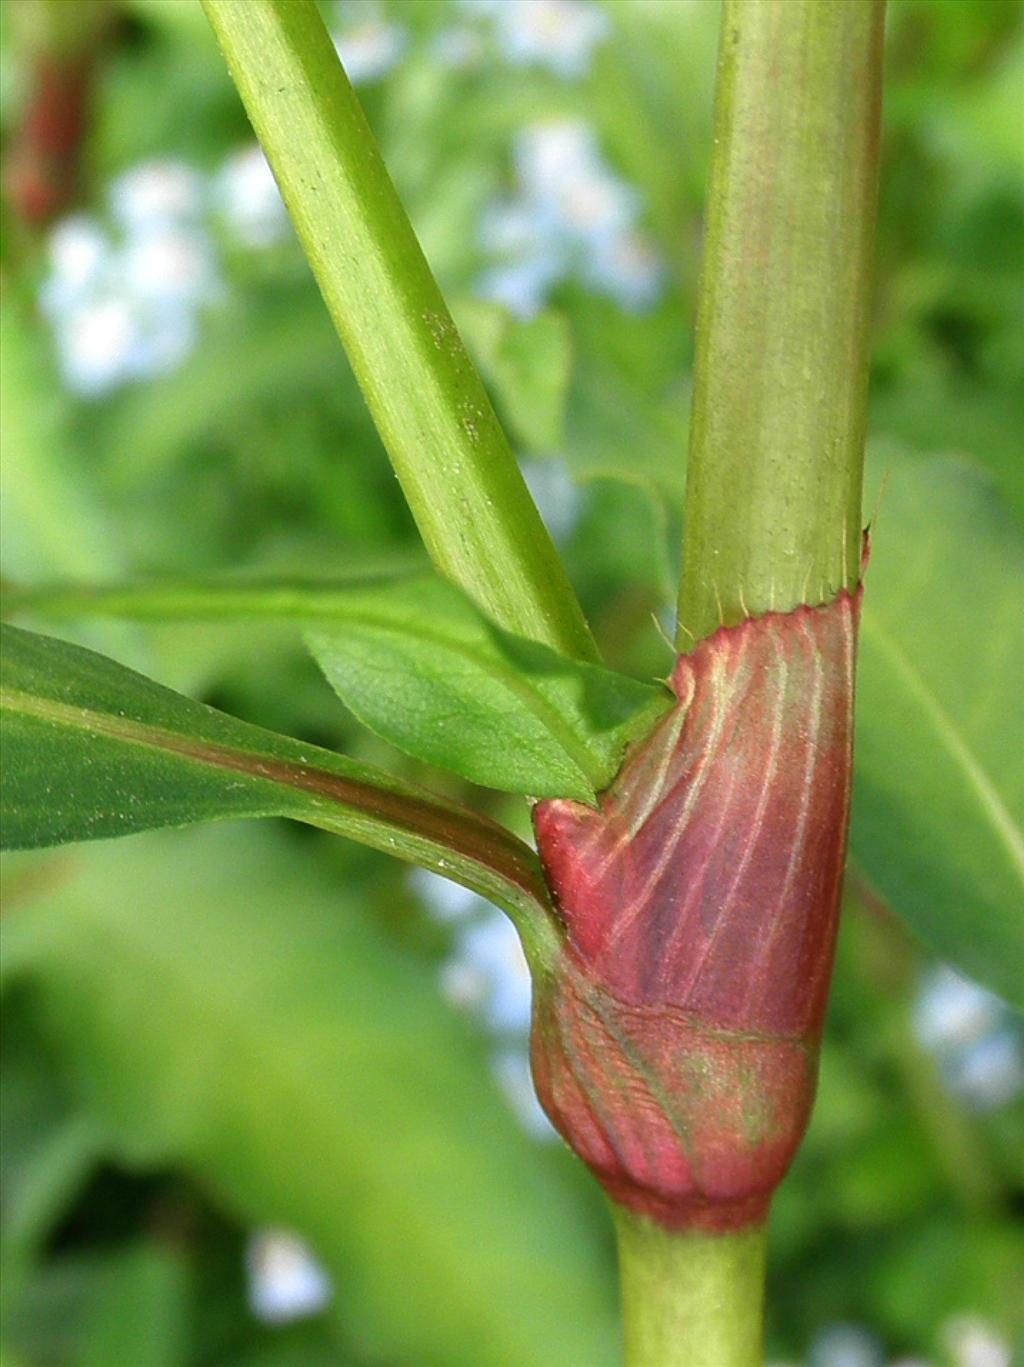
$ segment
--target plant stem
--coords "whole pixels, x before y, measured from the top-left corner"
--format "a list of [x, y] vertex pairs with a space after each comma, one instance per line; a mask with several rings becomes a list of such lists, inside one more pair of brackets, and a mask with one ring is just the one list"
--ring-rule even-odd
[[698, 315], [698, 342], [685, 521], [684, 567], [679, 608], [681, 650], [725, 624], [772, 609], [823, 602], [859, 581], [861, 482], [867, 387], [868, 336], [877, 174], [884, 0], [724, 0], [704, 269]]
[[760, 1367], [766, 1229], [765, 1225], [730, 1233], [672, 1232], [621, 1207], [615, 1207], [622, 1289], [626, 1367]]
[[[884, 0], [724, 0], [705, 257], [698, 311], [698, 341], [685, 519], [684, 565], [679, 604], [679, 649], [756, 614], [826, 601], [858, 581], [871, 278], [877, 174]], [[730, 1234], [674, 1233], [618, 1212], [628, 1367], [752, 1367], [760, 1362], [765, 1230], [757, 1228]]]
[[385, 167], [374, 138], [313, 0], [202, 0], [250, 118], [267, 155], [324, 298], [433, 561], [503, 627], [580, 658], [595, 659], [598, 653], [560, 559], [532, 500], [479, 377], [460, 338]]

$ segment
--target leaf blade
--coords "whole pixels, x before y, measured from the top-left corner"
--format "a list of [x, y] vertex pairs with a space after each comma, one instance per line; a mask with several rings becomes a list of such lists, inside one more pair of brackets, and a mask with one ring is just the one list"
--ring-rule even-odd
[[363, 724], [404, 751], [482, 785], [537, 797], [568, 796], [590, 802], [615, 777], [628, 741], [646, 732], [671, 701], [668, 692], [594, 665], [568, 659], [544, 646], [508, 634], [492, 624], [453, 587], [435, 578], [351, 591], [341, 633], [320, 629], [307, 633], [308, 644], [332, 686]]
[[1024, 627], [1018, 605], [1024, 578], [1024, 552], [1020, 535], [998, 502], [990, 478], [964, 460], [895, 460], [876, 535], [876, 552], [868, 576], [858, 670], [858, 738], [851, 838], [851, 853], [871, 884], [935, 950], [1019, 1005], [1024, 965], [1024, 765], [1018, 738], [1024, 723], [1017, 684], [1024, 673]]
[[452, 877], [502, 905], [527, 926], [547, 902], [533, 853], [502, 827], [370, 767], [234, 719], [177, 694], [93, 652], [4, 625], [2, 687], [6, 762], [4, 768], [4, 841], [7, 848], [29, 848], [230, 817], [288, 816], [339, 833]]

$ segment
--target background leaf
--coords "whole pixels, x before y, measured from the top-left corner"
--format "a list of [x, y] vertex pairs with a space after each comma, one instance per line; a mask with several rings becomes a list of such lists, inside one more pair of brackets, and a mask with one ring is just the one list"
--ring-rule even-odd
[[564, 437], [568, 391], [572, 357], [569, 327], [564, 317], [549, 311], [527, 320], [516, 319], [498, 304], [466, 295], [452, 303], [453, 315], [515, 441], [527, 451], [546, 453], [561, 447]]
[[[334, 1277], [337, 1315], [372, 1354], [425, 1367], [606, 1364], [616, 1361], [615, 1298], [599, 1235], [558, 1150], [539, 1149], [519, 1132], [487, 1076], [481, 1045], [440, 1000], [430, 981], [350, 904], [344, 887], [265, 828], [157, 836], [82, 852], [74, 879], [13, 912], [3, 941], [7, 979], [30, 983], [47, 1034], [115, 1153], [139, 1168], [175, 1163], [196, 1174], [220, 1201], [252, 1222], [283, 1224], [306, 1237]], [[288, 887], [286, 915], [278, 891]]]
[[485, 786], [542, 797], [561, 795], [589, 801], [615, 777], [627, 741], [646, 732], [671, 700], [667, 691], [596, 666], [573, 661], [539, 644], [510, 635], [493, 626], [462, 594], [439, 579], [426, 578], [353, 591], [344, 597], [343, 630], [311, 630], [307, 640], [329, 681], [360, 721], [407, 753]]
[[878, 517], [872, 563], [867, 576], [859, 660], [855, 795], [851, 838], [852, 854], [872, 884], [938, 952], [1018, 1004], [1024, 1004], [1024, 694], [1024, 541], [996, 497], [990, 480], [977, 466], [951, 459], [895, 460]]

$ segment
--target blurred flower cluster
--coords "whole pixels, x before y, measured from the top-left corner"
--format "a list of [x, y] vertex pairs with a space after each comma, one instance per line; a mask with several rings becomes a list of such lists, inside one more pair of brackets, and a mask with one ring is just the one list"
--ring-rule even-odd
[[[130, 382], [170, 373], [190, 354], [198, 339], [202, 312], [226, 291], [225, 249], [266, 249], [288, 235], [287, 215], [263, 152], [255, 143], [232, 151], [211, 174], [179, 159], [150, 160], [129, 168], [109, 184], [104, 212], [74, 214], [57, 224], [49, 239], [49, 269], [41, 290], [41, 306], [55, 332], [61, 374], [70, 389], [86, 398], [100, 397]], [[639, 225], [643, 198], [605, 162], [594, 130], [581, 119], [555, 119], [529, 124], [517, 134], [512, 151], [516, 189], [486, 206], [480, 226], [481, 246], [490, 263], [478, 281], [478, 291], [526, 319], [540, 311], [554, 286], [569, 279], [629, 310], [643, 310], [658, 300], [664, 280], [664, 262]], [[609, 17], [585, 0], [463, 0], [465, 22], [435, 35], [433, 59], [450, 62], [486, 51], [485, 30], [490, 34], [490, 50], [508, 65], [543, 65], [564, 79], [585, 73], [595, 48], [609, 33]], [[410, 31], [388, 18], [373, 0], [350, 0], [336, 6], [335, 45], [353, 83], [372, 83], [390, 72], [409, 48]]]
[[934, 1055], [948, 1088], [969, 1106], [980, 1110], [995, 1109], [1012, 1101], [1024, 1091], [1024, 1034], [1020, 1020], [999, 997], [943, 964], [925, 973], [914, 1007], [914, 1029], [921, 1043]]
[[[918, 1357], [889, 1358], [879, 1337], [865, 1326], [847, 1323], [827, 1324], [816, 1336], [809, 1348], [807, 1367], [938, 1367], [934, 1362]], [[958, 1314], [940, 1326], [938, 1336], [943, 1367], [1011, 1367], [1011, 1349], [996, 1331], [980, 1317]], [[767, 1367], [796, 1367], [796, 1364], [776, 1362]]]
[[609, 36], [610, 26], [608, 15], [588, 0], [461, 0], [461, 7], [468, 16], [490, 22], [495, 45], [501, 58], [512, 66], [547, 68], [557, 76], [571, 80], [584, 76], [590, 68], [594, 49]]
[[390, 71], [405, 51], [409, 40], [408, 31], [401, 25], [387, 20], [373, 0], [345, 0], [336, 6], [337, 23], [332, 33], [336, 49], [350, 80], [355, 84], [378, 80]]
[[[169, 373], [184, 361], [199, 340], [201, 312], [223, 295], [225, 289], [224, 250], [270, 248], [288, 235], [288, 219], [274, 177], [258, 143], [234, 149], [210, 174], [180, 159], [143, 161], [115, 178], [107, 189], [105, 213], [76, 213], [58, 223], [49, 236], [48, 271], [40, 292], [41, 308], [54, 330], [62, 378], [71, 390], [87, 398], [101, 397], [128, 383]], [[374, 5], [342, 6], [344, 21], [333, 38], [353, 82], [372, 81], [389, 70], [404, 49], [407, 35], [400, 26], [384, 23]]]
[[214, 250], [203, 219], [205, 183], [199, 173], [184, 163], [169, 161], [140, 165], [113, 181], [109, 191], [110, 224], [91, 216], [76, 215], [56, 225], [49, 242], [50, 272], [42, 287], [41, 307], [55, 329], [62, 373], [69, 387], [85, 396], [99, 395], [127, 381], [164, 373], [175, 368], [194, 347], [199, 309], [215, 297], [221, 284]]
[[[612, 26], [608, 13], [590, 0], [457, 0], [458, 17], [433, 35], [430, 52], [441, 64], [454, 69], [476, 67], [490, 59], [511, 67], [544, 69], [562, 80], [575, 81], [589, 73], [597, 48], [611, 36]], [[409, 49], [411, 35], [407, 27], [391, 19], [378, 0], [336, 0], [334, 34], [336, 48], [353, 83], [376, 80], [386, 75]]]
[[522, 318], [538, 313], [555, 285], [569, 278], [618, 302], [625, 309], [642, 310], [657, 302], [665, 278], [660, 254], [638, 226], [643, 202], [638, 191], [617, 175], [604, 159], [594, 130], [582, 119], [556, 119], [530, 124], [518, 134], [513, 149], [516, 188], [511, 195], [494, 200], [485, 211], [480, 227], [481, 246], [492, 262], [477, 284], [481, 294], [499, 301]]
[[41, 288], [41, 308], [54, 329], [61, 372], [69, 388], [85, 397], [98, 397], [130, 382], [171, 372], [186, 358], [198, 340], [200, 313], [224, 294], [222, 253], [226, 238], [245, 247], [263, 247], [281, 239], [287, 230], [287, 218], [271, 172], [260, 149], [254, 144], [230, 154], [210, 177], [183, 161], [169, 159], [138, 164], [110, 182], [106, 215], [76, 214], [58, 223], [49, 237], [49, 270]]

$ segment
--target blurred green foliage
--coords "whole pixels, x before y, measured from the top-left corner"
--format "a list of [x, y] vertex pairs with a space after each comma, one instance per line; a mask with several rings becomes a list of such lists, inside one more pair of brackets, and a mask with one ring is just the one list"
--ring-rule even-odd
[[[323, 834], [278, 826], [134, 837], [129, 843], [10, 858], [6, 868], [3, 1363], [111, 1366], [368, 1364], [585, 1367], [615, 1360], [614, 1246], [596, 1190], [565, 1152], [524, 1134], [491, 1075], [485, 1026], [457, 1014], [436, 987], [454, 932], [425, 913], [400, 866]], [[643, 678], [667, 673], [671, 653], [651, 620], [670, 609], [678, 555], [693, 315], [710, 139], [717, 5], [676, 0], [610, 0], [608, 34], [575, 80], [489, 52], [460, 65], [442, 59], [441, 37], [470, 21], [446, 0], [403, 0], [375, 12], [407, 33], [400, 59], [359, 91], [433, 266], [553, 525], [609, 664]], [[941, 697], [959, 690], [976, 739], [1010, 798], [1021, 771], [999, 739], [1014, 699], [1003, 649], [1020, 599], [1019, 540], [1024, 519], [1024, 152], [1019, 112], [1024, 12], [1016, 0], [891, 0], [870, 450], [879, 600], [899, 606], [911, 660]], [[301, 256], [288, 235], [257, 251], [210, 222], [223, 285], [202, 309], [197, 346], [171, 373], [86, 399], [59, 384], [54, 342], [34, 303], [49, 269], [45, 247], [8, 212], [3, 268], [3, 576], [19, 584], [207, 573], [308, 575], [415, 565], [417, 536]], [[912, 1024], [927, 953], [878, 902], [948, 904], [946, 953], [983, 951], [993, 920], [1020, 916], [1001, 891], [997, 857], [951, 886], [928, 862], [945, 829], [920, 832], [921, 875], [907, 888], [866, 819], [854, 824], [854, 851], [871, 881], [851, 889], [814, 1124], [774, 1214], [769, 1353], [799, 1360], [830, 1321], [868, 1325], [886, 1351], [952, 1364], [947, 1325], [957, 1316], [983, 1316], [1008, 1344], [1024, 1331], [1024, 1103], [971, 1109], [952, 1092]], [[530, 321], [476, 295], [489, 262], [479, 230], [490, 203], [516, 188], [513, 147], [524, 127], [559, 117], [588, 120], [613, 171], [642, 196], [641, 225], [665, 265], [661, 294], [633, 312], [568, 271]], [[79, 207], [105, 220], [110, 180], [151, 158], [180, 158], [209, 176], [251, 135], [197, 4], [133, 0], [101, 40]], [[423, 778], [342, 710], [291, 631], [277, 624], [142, 626], [90, 621], [60, 631], [237, 716]], [[259, 1323], [247, 1305], [243, 1253], [249, 1231], [280, 1224], [306, 1237], [332, 1276], [335, 1296], [326, 1312], [287, 1327]], [[929, 767], [893, 687], [889, 753], [863, 756], [872, 782]], [[5, 32], [4, 137], [14, 138], [30, 74], [12, 31]], [[474, 794], [495, 816], [521, 823], [519, 807]], [[360, 13], [324, 5], [333, 26], [361, 23]], [[999, 979], [1010, 992], [1024, 966], [1003, 961]]]

